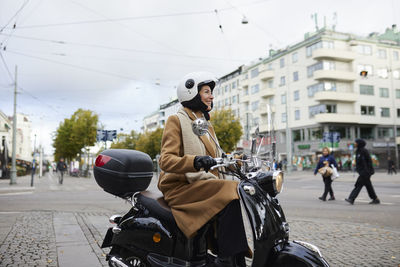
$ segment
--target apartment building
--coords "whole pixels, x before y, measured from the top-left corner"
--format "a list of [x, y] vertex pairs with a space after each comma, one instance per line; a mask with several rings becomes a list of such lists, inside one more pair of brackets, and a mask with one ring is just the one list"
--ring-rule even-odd
[[[279, 160], [287, 157], [287, 139], [290, 143], [293, 164], [301, 168], [310, 167], [323, 146], [332, 146], [336, 156], [345, 164], [352, 154], [353, 148], [351, 144], [355, 138], [363, 138], [367, 140], [367, 148], [374, 154], [373, 158], [376, 165], [385, 166], [388, 154], [395, 158], [399, 143], [400, 121], [400, 33], [394, 24], [382, 34], [372, 33], [366, 38], [347, 33], [341, 33], [325, 28], [313, 33], [307, 33], [303, 41], [278, 51], [271, 50], [268, 57], [241, 67], [229, 74], [222, 77], [219, 85], [214, 92], [216, 109], [229, 108], [240, 118], [245, 134], [238, 145], [248, 149], [250, 136], [258, 126], [261, 132], [267, 132], [268, 122], [267, 105], [271, 110], [272, 127], [275, 131]], [[335, 136], [334, 140], [326, 139], [330, 132]], [[290, 129], [288, 138], [286, 138], [286, 128]]]
[[160, 127], [163, 128], [169, 116], [176, 113], [181, 106], [177, 98], [165, 104], [160, 105], [160, 109], [144, 117], [143, 122], [142, 130], [145, 132], [148, 131], [153, 131]]

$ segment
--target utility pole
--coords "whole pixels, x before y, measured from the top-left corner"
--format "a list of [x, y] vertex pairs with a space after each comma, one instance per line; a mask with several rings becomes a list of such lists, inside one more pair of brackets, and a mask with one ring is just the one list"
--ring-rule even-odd
[[289, 117], [290, 119], [289, 112], [290, 112], [288, 103], [290, 98], [290, 79], [289, 60], [286, 63], [287, 74], [286, 76], [287, 78], [285, 82], [286, 82], [286, 99], [285, 103], [286, 121], [286, 130], [285, 128], [286, 134], [286, 145], [287, 165], [287, 172], [290, 173], [292, 172], [292, 139], [291, 130], [289, 126]]
[[10, 184], [16, 184], [16, 178], [17, 174], [16, 165], [16, 139], [17, 127], [16, 129], [17, 119], [16, 107], [17, 105], [17, 66], [15, 66], [15, 79], [14, 86], [15, 84], [14, 93], [14, 102], [13, 121], [13, 131], [12, 150], [12, 165], [10, 175]]

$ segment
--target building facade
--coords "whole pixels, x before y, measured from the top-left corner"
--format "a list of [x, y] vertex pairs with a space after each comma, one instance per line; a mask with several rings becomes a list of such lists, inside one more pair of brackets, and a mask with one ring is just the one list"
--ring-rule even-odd
[[163, 128], [169, 116], [176, 113], [181, 106], [177, 98], [165, 104], [161, 105], [160, 106], [159, 110], [156, 111], [145, 117], [144, 116], [142, 129], [144, 132], [149, 131], [153, 131], [160, 127]]
[[[367, 139], [367, 147], [374, 155], [374, 163], [384, 168], [388, 156], [395, 158], [399, 142], [400, 127], [400, 34], [395, 25], [383, 34], [373, 33], [366, 37], [361, 37], [346, 33], [340, 33], [325, 28], [313, 34], [306, 34], [304, 40], [283, 50], [271, 50], [268, 57], [239, 68], [233, 72], [222, 77], [219, 85], [214, 92], [217, 109], [230, 108], [240, 119], [245, 132], [239, 146], [248, 147], [251, 134], [258, 126], [261, 132], [266, 132], [269, 127], [274, 130], [280, 160], [287, 158], [287, 147], [291, 149], [293, 164], [300, 169], [310, 167], [323, 146], [333, 147], [336, 156], [344, 165], [352, 155], [354, 149], [351, 145], [355, 138]], [[272, 123], [268, 127], [268, 105]]]

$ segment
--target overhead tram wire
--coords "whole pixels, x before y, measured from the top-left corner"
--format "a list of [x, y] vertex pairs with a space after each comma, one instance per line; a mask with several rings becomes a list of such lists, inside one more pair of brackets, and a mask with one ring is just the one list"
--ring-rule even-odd
[[138, 81], [138, 80], [131, 77], [126, 76], [108, 72], [94, 69], [86, 67], [68, 63], [58, 61], [41, 57], [36, 56], [10, 50], [6, 50], [6, 52], [18, 55], [36, 59], [53, 63], [70, 67], [95, 73], [111, 76], [116, 77], [122, 79], [134, 81]]
[[83, 4], [73, 0], [68, 0], [71, 2], [91, 12], [92, 13], [111, 21], [112, 22], [122, 26], [128, 29], [135, 34], [143, 37], [146, 39], [151, 41], [163, 47], [176, 52], [184, 54], [180, 51], [179, 51], [173, 47], [160, 41], [154, 39], [147, 35], [140, 32], [138, 32], [131, 27], [122, 23], [118, 21], [112, 21], [112, 18], [110, 18], [84, 5]]
[[[245, 61], [242, 59], [234, 59], [214, 57], [199, 56], [193, 55], [186, 55], [174, 53], [165, 52], [157, 51], [144, 50], [129, 48], [124, 48], [114, 47], [102, 45], [93, 44], [89, 44], [73, 42], [58, 40], [47, 39], [32, 37], [17, 35], [13, 35], [14, 39], [15, 38], [30, 40], [54, 43], [64, 45], [70, 45], [90, 47], [111, 50], [124, 51], [126, 52], [145, 53], [162, 55], [171, 56], [182, 57], [198, 59], [207, 60], [217, 60], [224, 61], [241, 62]], [[0, 35], [8, 35], [4, 33], [0, 33]]]
[[[56, 112], [62, 115], [66, 115], [60, 112], [49, 104], [44, 102], [37, 97], [32, 94], [20, 86], [18, 86], [18, 90], [19, 89], [26, 94], [32, 98], [45, 105]], [[14, 77], [12, 75], [9, 69], [8, 65], [3, 56], [0, 50], [0, 56], [4, 65], [5, 68], [13, 84], [15, 83]]]
[[11, 23], [13, 19], [17, 17], [19, 14], [24, 8], [27, 4], [28, 4], [29, 0], [26, 0], [22, 5], [17, 11], [9, 20], [0, 30], [0, 33]]
[[[197, 11], [185, 12], [165, 14], [152, 15], [138, 16], [115, 18], [104, 19], [90, 20], [70, 22], [44, 24], [20, 26], [17, 28], [20, 29], [39, 28], [46, 27], [51, 27], [62, 26], [75, 25], [88, 24], [103, 23], [121, 21], [141, 20], [148, 19], [164, 18], [171, 17], [187, 16], [194, 15], [213, 14], [216, 10], [204, 10], [202, 11]], [[265, 2], [270, 0], [260, 0], [256, 1], [240, 6], [248, 6]], [[221, 12], [227, 11], [233, 9], [233, 7], [229, 7], [225, 8], [217, 9]]]

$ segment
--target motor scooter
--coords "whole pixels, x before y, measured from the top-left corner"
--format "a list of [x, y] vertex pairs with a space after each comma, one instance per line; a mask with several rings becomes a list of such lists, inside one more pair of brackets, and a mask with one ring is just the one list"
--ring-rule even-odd
[[[140, 151], [120, 149], [110, 149], [102, 152], [96, 159], [94, 170], [94, 175], [97, 182], [105, 191], [127, 200], [132, 204], [132, 208], [124, 215], [114, 215], [110, 217], [110, 222], [115, 225], [109, 228], [103, 241], [102, 248], [112, 247], [106, 258], [110, 267], [141, 267], [145, 266], [160, 267], [177, 267], [184, 266], [203, 267], [211, 265], [216, 256], [209, 250], [210, 236], [209, 232], [213, 227], [213, 220], [202, 227], [193, 238], [188, 239], [177, 226], [171, 211], [160, 192], [145, 191], [149, 185], [153, 176], [152, 160], [148, 155]], [[223, 153], [221, 158], [216, 158], [217, 165], [211, 167], [227, 175], [239, 180], [238, 191], [242, 208], [243, 219], [245, 223], [249, 246], [252, 256], [246, 259], [247, 266], [259, 267], [270, 266], [330, 266], [316, 246], [303, 241], [289, 241], [289, 227], [277, 196], [281, 192], [284, 178], [283, 172], [273, 170], [255, 154], [255, 140], [253, 140], [250, 158], [237, 157]], [[193, 131], [200, 136], [208, 133], [207, 122], [197, 120], [193, 122]]]

